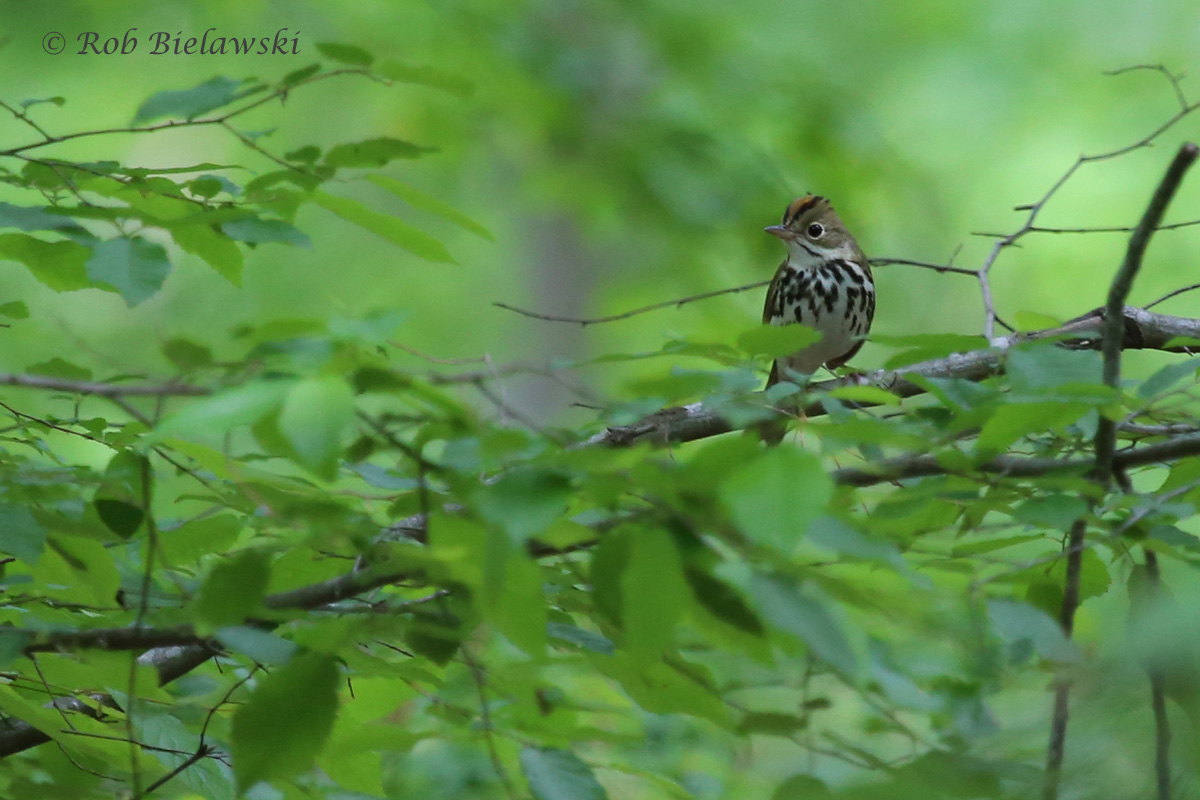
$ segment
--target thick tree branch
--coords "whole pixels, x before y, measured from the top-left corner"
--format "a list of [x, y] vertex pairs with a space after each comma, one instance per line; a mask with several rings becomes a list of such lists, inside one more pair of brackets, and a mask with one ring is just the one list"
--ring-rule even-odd
[[[925, 389], [910, 380], [910, 376], [960, 379], [978, 381], [1003, 372], [1006, 350], [1023, 341], [1062, 337], [1064, 346], [1082, 349], [1099, 349], [1104, 325], [1104, 309], [1095, 309], [1056, 328], [1030, 333], [1016, 333], [994, 340], [994, 347], [952, 355], [923, 362], [897, 370], [881, 370], [865, 375], [867, 382], [903, 398], [924, 394]], [[665, 409], [629, 425], [613, 426], [583, 442], [584, 446], [627, 446], [642, 442], [687, 442], [728, 432], [736, 429], [716, 411], [696, 403]], [[1121, 345], [1125, 349], [1150, 349], [1171, 352], [1187, 352], [1186, 348], [1167, 344], [1177, 338], [1200, 338], [1200, 319], [1163, 315], [1126, 305]], [[819, 395], [840, 387], [860, 385], [863, 376], [853, 376], [809, 384], [809, 395]], [[821, 401], [812, 401], [803, 410], [804, 417], [824, 416], [827, 412]]]

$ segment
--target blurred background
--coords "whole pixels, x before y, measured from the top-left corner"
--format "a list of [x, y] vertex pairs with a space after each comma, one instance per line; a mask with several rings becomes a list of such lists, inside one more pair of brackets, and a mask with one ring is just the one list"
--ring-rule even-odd
[[[946, 0], [862, 3], [514, 0], [329, 3], [212, 2], [4, 4], [4, 100], [63, 95], [65, 106], [37, 106], [36, 117], [51, 133], [129, 124], [139, 104], [155, 91], [188, 88], [217, 75], [274, 79], [318, 59], [315, 42], [357, 43], [381, 58], [443, 70], [474, 87], [463, 97], [412, 84], [389, 87], [353, 79], [322, 83], [243, 119], [243, 130], [274, 130], [260, 142], [277, 152], [386, 134], [440, 149], [435, 155], [391, 164], [390, 173], [456, 206], [495, 234], [489, 242], [415, 211], [371, 184], [348, 182], [334, 190], [401, 217], [443, 239], [458, 264], [428, 264], [312, 205], [296, 221], [314, 242], [308, 251], [267, 244], [248, 255], [244, 287], [235, 288], [194, 257], [179, 253], [163, 293], [130, 310], [118, 296], [94, 290], [55, 295], [13, 262], [0, 269], [0, 299], [24, 298], [32, 313], [18, 340], [6, 339], [0, 369], [13, 372], [52, 356], [62, 330], [78, 342], [78, 361], [103, 375], [134, 371], [169, 375], [160, 342], [279, 319], [356, 316], [378, 308], [405, 309], [402, 343], [435, 357], [533, 363], [656, 350], [670, 337], [723, 342], [759, 320], [764, 289], [590, 327], [531, 320], [492, 306], [496, 300], [551, 314], [588, 317], [769, 278], [783, 255], [780, 243], [762, 232], [794, 197], [810, 190], [830, 197], [868, 254], [977, 267], [994, 241], [975, 234], [1012, 231], [1024, 219], [1013, 207], [1039, 199], [1076, 158], [1133, 144], [1175, 115], [1180, 104], [1166, 79], [1150, 70], [1105, 77], [1105, 70], [1150, 63], [1183, 73], [1199, 68], [1200, 6], [1189, 0], [963, 3]], [[1003, 254], [993, 273], [998, 312], [1012, 322], [1020, 311], [1066, 319], [1099, 305], [1126, 244], [1124, 234], [1040, 235]], [[1150, 148], [1082, 168], [1038, 219], [1047, 227], [1133, 225], [1180, 140], [1200, 137], [1199, 117], [1185, 120]], [[887, 265], [878, 269], [877, 333], [981, 332], [983, 313], [972, 278]], [[118, 160], [143, 166], [234, 161], [274, 168], [222, 131], [191, 129], [171, 134], [88, 138], [41, 154]], [[79, 32], [119, 37], [130, 27], [196, 36], [213, 26], [228, 36], [299, 35], [299, 56], [149, 56], [146, 42], [132, 55], [75, 55]], [[1200, 228], [1186, 228], [1158, 236], [1131, 298], [1142, 303], [1200, 278]], [[595, 418], [554, 382], [535, 378], [508, 381], [509, 402], [552, 422], [571, 426]], [[629, 399], [628, 381], [685, 363], [655, 359], [585, 369], [578, 378], [605, 396]], [[1200, 218], [1200, 185], [1185, 183], [1167, 221]], [[0, 119], [0, 140], [17, 145], [32, 133], [14, 119]], [[855, 361], [862, 369], [882, 365], [890, 350], [871, 342]], [[1200, 293], [1172, 299], [1157, 310], [1192, 315]], [[67, 37], [66, 53], [44, 54], [41, 36], [53, 29]], [[1183, 79], [1183, 89], [1200, 100], [1200, 80]], [[415, 355], [397, 352], [419, 369], [436, 369]], [[229, 355], [244, 347], [229, 335]]]

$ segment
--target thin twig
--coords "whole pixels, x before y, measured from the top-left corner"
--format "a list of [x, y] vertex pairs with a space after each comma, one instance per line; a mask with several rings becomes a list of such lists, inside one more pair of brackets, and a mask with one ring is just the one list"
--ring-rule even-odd
[[1174, 297], [1200, 288], [1200, 283], [1196, 283], [1175, 290], [1163, 296], [1144, 306], [1147, 310], [1165, 301]]
[[583, 318], [544, 314], [523, 309], [501, 302], [494, 302], [493, 305], [528, 317], [542, 320], [578, 324], [582, 327], [589, 325], [623, 320], [642, 314], [657, 310], [682, 306], [686, 304], [727, 294], [735, 294], [766, 286], [770, 283], [769, 279], [731, 288], [722, 289], [653, 304], [617, 314], [592, 318]]
[[168, 383], [160, 385], [144, 385], [135, 384], [126, 386], [101, 382], [72, 380], [40, 375], [0, 373], [0, 385], [58, 391], [70, 393], [113, 397], [118, 396], [203, 396], [211, 393], [211, 389], [193, 385], [178, 383]]
[[1170, 83], [1181, 109], [1188, 109], [1189, 105], [1180, 82], [1184, 76], [1182, 73], [1177, 75], [1172, 73], [1163, 64], [1137, 64], [1106, 71], [1102, 74], [1110, 76], [1117, 76], [1136, 71], [1153, 71], [1162, 74]]

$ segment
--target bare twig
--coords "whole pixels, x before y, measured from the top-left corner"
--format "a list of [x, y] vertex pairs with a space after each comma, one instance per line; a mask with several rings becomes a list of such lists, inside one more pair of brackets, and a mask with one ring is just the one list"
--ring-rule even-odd
[[64, 379], [41, 375], [0, 373], [0, 385], [58, 391], [70, 393], [111, 397], [130, 396], [202, 396], [212, 393], [209, 388], [179, 383], [168, 383], [160, 385], [141, 385], [137, 384], [125, 386], [107, 383]]
[[770, 283], [769, 279], [740, 286], [707, 292], [645, 306], [617, 314], [592, 318], [581, 318], [544, 314], [523, 309], [501, 302], [494, 302], [493, 305], [531, 318], [550, 321], [578, 324], [582, 327], [590, 325], [622, 320], [657, 310], [682, 306], [686, 304], [727, 294], [739, 293], [766, 286]]
[[1109, 76], [1117, 76], [1136, 71], [1153, 71], [1162, 74], [1169, 82], [1181, 109], [1185, 110], [1189, 108], [1189, 104], [1184, 93], [1180, 82], [1184, 75], [1171, 73], [1163, 64], [1138, 64], [1103, 72]]
[[0, 156], [13, 156], [26, 151], [80, 138], [114, 134], [129, 134], [152, 133], [170, 129], [214, 125], [223, 126], [226, 122], [274, 100], [283, 98], [292, 91], [301, 86], [348, 74], [357, 74], [371, 77], [367, 70], [356, 68], [345, 68], [311, 76], [290, 86], [279, 87], [263, 96], [218, 116], [184, 120], [172, 120], [151, 125], [96, 129], [55, 136], [50, 136], [41, 131], [44, 139], [0, 151]]
[[1200, 288], [1200, 283], [1195, 283], [1172, 291], [1148, 304], [1143, 307], [1147, 310], [1167, 300], [1177, 296]]

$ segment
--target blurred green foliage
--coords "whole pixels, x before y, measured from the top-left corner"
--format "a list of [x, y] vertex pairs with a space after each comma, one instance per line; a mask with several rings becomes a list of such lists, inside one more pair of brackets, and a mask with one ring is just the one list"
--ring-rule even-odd
[[[0, 313], [6, 317], [0, 372], [57, 381], [58, 392], [6, 388], [0, 480], [0, 711], [55, 740], [6, 757], [5, 796], [102, 797], [134, 791], [165, 797], [601, 798], [1026, 797], [1040, 789], [1053, 678], [1075, 679], [1064, 796], [1146, 795], [1154, 780], [1147, 666], [1165, 677], [1177, 786], [1195, 785], [1197, 479], [1196, 457], [1135, 472], [1131, 493], [1105, 495], [1077, 473], [1015, 480], [973, 470], [998, 453], [1062, 456], [1087, 451], [1100, 414], [1188, 423], [1197, 417], [1195, 364], [1161, 353], [1129, 353], [1123, 394], [1099, 385], [1097, 356], [1038, 343], [1012, 351], [1007, 376], [980, 384], [944, 379], [898, 414], [853, 413], [846, 405], [882, 397], [868, 386], [841, 390], [793, 441], [771, 451], [738, 434], [669, 450], [562, 447], [671, 403], [701, 400], [746, 424], [774, 341], [758, 328], [761, 293], [735, 294], [587, 328], [529, 319], [491, 305], [496, 300], [557, 315], [589, 317], [769, 278], [782, 254], [760, 230], [805, 190], [830, 195], [870, 255], [979, 267], [995, 242], [971, 232], [1010, 232], [1077, 157], [1137, 143], [1179, 110], [1170, 81], [1148, 69], [1104, 77], [1103, 70], [1160, 62], [1175, 73], [1193, 69], [1200, 10], [1185, 2], [950, 3], [470, 2], [435, 4], [71, 4], [6, 6], [0, 149]], [[1099, 306], [1125, 246], [1123, 234], [1032, 234], [1002, 253], [991, 275], [1001, 317], [1038, 328]], [[895, 265], [878, 267], [879, 317], [858, 366], [910, 363], [982, 345], [980, 292], [973, 278]], [[1037, 221], [1046, 227], [1131, 226], [1177, 143], [1198, 133], [1191, 116], [1147, 148], [1080, 168]], [[131, 29], [299, 37], [298, 56], [75, 55], [79, 32], [118, 36]], [[54, 646], [56, 634], [135, 627], [216, 637], [225, 654], [163, 687], [128, 652]], [[1158, 234], [1131, 299], [1137, 305], [1186, 284], [1200, 248], [1193, 228]], [[834, 484], [833, 468], [904, 452], [934, 452], [950, 473], [859, 490]], [[1056, 626], [1065, 572], [1061, 539], [1077, 518], [1089, 528], [1074, 642]], [[313, 609], [287, 593], [356, 575], [388, 579]], [[45, 707], [51, 696], [108, 695], [98, 719]], [[113, 399], [68, 390], [87, 380], [163, 390]], [[1196, 181], [1181, 189], [1167, 222], [1200, 218]], [[1143, 549], [1158, 552], [1170, 594], [1148, 591]], [[423, 513], [425, 536], [379, 531]], [[1159, 309], [1195, 318], [1195, 294]], [[66, 53], [42, 52], [47, 31], [65, 34]], [[119, 128], [24, 150], [47, 137]]]

